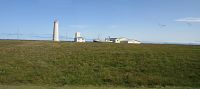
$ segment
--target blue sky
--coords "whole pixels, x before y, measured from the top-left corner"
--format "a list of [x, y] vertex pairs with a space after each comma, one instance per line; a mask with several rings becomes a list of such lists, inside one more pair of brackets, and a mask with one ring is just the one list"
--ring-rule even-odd
[[[91, 39], [99, 37], [104, 38], [108, 36], [115, 37], [127, 37], [131, 39], [135, 39], [143, 41], [162, 42], [195, 42], [200, 41], [200, 4], [199, 6], [200, 0], [0, 0], [0, 35], [0, 39], [10, 38], [33, 39], [52, 39], [51, 36], [53, 28], [53, 22], [56, 17], [59, 22], [59, 28], [62, 40], [66, 40], [66, 36], [68, 39], [74, 37], [74, 33], [78, 31], [87, 39]], [[192, 18], [192, 21], [187, 20]]]

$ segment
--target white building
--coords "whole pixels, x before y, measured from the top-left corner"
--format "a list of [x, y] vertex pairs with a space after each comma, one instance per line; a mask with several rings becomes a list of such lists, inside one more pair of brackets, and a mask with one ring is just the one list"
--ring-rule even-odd
[[126, 38], [122, 37], [120, 38], [106, 38], [105, 41], [106, 42], [121, 43], [128, 43], [137, 44], [141, 44], [141, 42], [136, 40]]
[[81, 38], [81, 33], [80, 32], [76, 32], [75, 35], [74, 41], [77, 42], [85, 42], [85, 40], [82, 36]]
[[59, 29], [58, 25], [59, 27], [58, 22], [57, 20], [54, 21], [53, 34], [53, 41], [59, 41], [59, 30], [58, 27]]
[[141, 44], [141, 42], [137, 40], [130, 39], [126, 42], [128, 43], [137, 44]]

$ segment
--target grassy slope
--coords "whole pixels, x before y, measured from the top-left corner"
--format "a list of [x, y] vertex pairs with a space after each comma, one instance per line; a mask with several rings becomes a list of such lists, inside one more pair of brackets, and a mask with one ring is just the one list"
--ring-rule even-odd
[[169, 45], [144, 45], [121, 44], [99, 43], [65, 43], [67, 42], [56, 43], [41, 41], [0, 41], [0, 84], [12, 84], [23, 84], [46, 85], [102, 85], [135, 86], [183, 86], [200, 87], [200, 46]]

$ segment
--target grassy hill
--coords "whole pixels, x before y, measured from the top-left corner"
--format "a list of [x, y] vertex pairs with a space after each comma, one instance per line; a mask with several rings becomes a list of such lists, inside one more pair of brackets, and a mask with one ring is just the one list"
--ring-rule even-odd
[[0, 41], [0, 85], [27, 85], [31, 84], [36, 85], [50, 85], [55, 86], [74, 85], [72, 86], [80, 85], [84, 85], [103, 86], [107, 85], [118, 86], [132, 87], [143, 86], [149, 87], [160, 86], [173, 86], [200, 87], [200, 46], [174, 45], [159, 45], [143, 44], [139, 45], [127, 44], [97, 43], [75, 43], [65, 42], [55, 43], [47, 41], [7, 41], [3, 40], [5, 41]]

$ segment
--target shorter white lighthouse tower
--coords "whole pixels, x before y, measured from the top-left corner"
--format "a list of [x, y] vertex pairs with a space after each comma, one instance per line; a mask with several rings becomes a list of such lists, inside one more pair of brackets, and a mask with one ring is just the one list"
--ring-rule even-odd
[[75, 35], [74, 41], [77, 42], [85, 42], [85, 40], [82, 36], [81, 38], [81, 33], [80, 32], [76, 32]]
[[53, 41], [59, 41], [59, 35], [58, 22], [57, 20], [54, 21], [53, 34]]
[[81, 37], [81, 33], [80, 32], [76, 32], [75, 34], [75, 38]]

